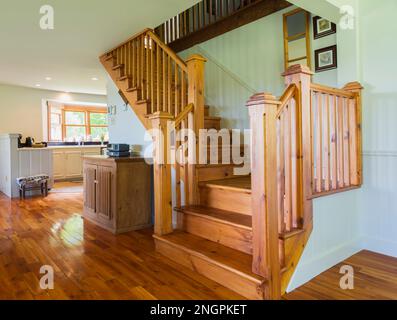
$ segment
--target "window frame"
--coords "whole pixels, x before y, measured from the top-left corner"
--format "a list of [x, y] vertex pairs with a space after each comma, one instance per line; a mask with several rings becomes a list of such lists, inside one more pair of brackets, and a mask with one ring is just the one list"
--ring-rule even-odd
[[[61, 130], [62, 134], [61, 141], [52, 139], [51, 132], [52, 125], [51, 120], [51, 116], [53, 112], [51, 110], [52, 107], [50, 103], [48, 103], [48, 142], [64, 142], [66, 137], [66, 131], [67, 127], [85, 127], [85, 134], [87, 138], [91, 133], [92, 128], [108, 128], [108, 125], [91, 125], [90, 119], [90, 115], [94, 113], [101, 114], [107, 114], [107, 108], [105, 107], [86, 106], [80, 105], [68, 105], [64, 104], [61, 109]], [[66, 119], [65, 112], [80, 112], [84, 113], [84, 125], [80, 125], [66, 124]]]

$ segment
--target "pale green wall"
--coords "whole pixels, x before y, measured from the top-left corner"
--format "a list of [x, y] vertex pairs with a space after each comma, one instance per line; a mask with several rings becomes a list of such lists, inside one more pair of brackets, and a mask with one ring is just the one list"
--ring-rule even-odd
[[364, 186], [362, 190], [360, 199], [361, 207], [360, 214], [364, 238], [364, 244], [366, 248], [394, 256], [397, 256], [397, 130], [396, 126], [397, 116], [397, 85], [395, 79], [397, 72], [397, 64], [396, 60], [397, 44], [395, 40], [397, 32], [397, 1], [393, 0], [374, 1], [370, 0], [360, 0], [360, 51], [362, 64], [361, 73], [361, 80], [364, 87], [363, 114], [364, 168]]

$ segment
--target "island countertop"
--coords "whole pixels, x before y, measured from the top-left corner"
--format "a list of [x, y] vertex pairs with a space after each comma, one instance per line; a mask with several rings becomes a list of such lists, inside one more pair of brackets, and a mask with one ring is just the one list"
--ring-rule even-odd
[[149, 158], [145, 158], [140, 156], [120, 157], [120, 158], [115, 157], [111, 157], [104, 155], [88, 155], [83, 157], [84, 162], [85, 161], [99, 161], [118, 162], [145, 162], [151, 163], [153, 159]]

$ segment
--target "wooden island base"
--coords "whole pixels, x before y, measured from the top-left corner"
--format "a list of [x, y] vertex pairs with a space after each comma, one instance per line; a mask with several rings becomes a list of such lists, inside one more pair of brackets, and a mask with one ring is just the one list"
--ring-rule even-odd
[[84, 158], [84, 206], [83, 217], [88, 220], [113, 233], [117, 234], [150, 227], [152, 223], [152, 166], [146, 163], [144, 158], [112, 158], [105, 156], [88, 156]]

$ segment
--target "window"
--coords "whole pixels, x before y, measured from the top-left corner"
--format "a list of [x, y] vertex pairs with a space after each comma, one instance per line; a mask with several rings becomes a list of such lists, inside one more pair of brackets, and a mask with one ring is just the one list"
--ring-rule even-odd
[[48, 133], [49, 131], [49, 141], [65, 141], [69, 142], [80, 141], [108, 141], [108, 125], [106, 108], [100, 107], [90, 107], [66, 105], [60, 105], [55, 103], [53, 104], [48, 104], [49, 124]]

